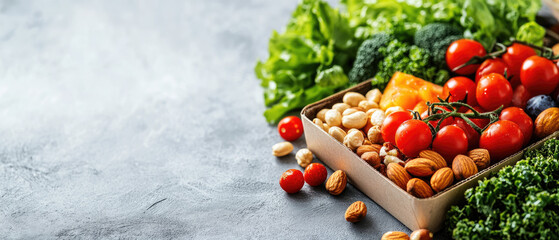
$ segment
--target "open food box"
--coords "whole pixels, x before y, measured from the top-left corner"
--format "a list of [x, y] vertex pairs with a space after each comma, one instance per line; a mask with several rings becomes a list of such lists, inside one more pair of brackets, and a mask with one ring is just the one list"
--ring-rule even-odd
[[346, 92], [358, 92], [364, 94], [372, 88], [369, 80], [356, 86], [338, 93], [305, 107], [300, 114], [303, 122], [305, 136], [308, 148], [322, 161], [334, 170], [343, 170], [347, 175], [350, 182], [409, 228], [413, 230], [426, 228], [434, 232], [438, 231], [443, 227], [446, 213], [450, 207], [463, 199], [465, 190], [476, 185], [478, 181], [506, 166], [514, 164], [522, 158], [524, 150], [541, 146], [545, 140], [558, 137], [558, 131], [553, 134], [496, 163], [472, 176], [453, 185], [429, 198], [420, 199], [411, 195], [364, 161], [356, 154], [311, 121], [322, 108], [331, 108], [333, 104], [340, 102]]

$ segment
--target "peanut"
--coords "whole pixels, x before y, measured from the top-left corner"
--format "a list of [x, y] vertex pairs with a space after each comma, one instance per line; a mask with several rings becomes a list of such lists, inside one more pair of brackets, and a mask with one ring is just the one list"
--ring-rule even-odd
[[272, 151], [273, 155], [279, 157], [287, 155], [293, 151], [293, 145], [289, 142], [280, 142], [282, 143], [278, 143], [272, 146]]
[[332, 109], [330, 110], [328, 110], [325, 115], [325, 122], [330, 126], [341, 126], [342, 121], [342, 117], [340, 112], [336, 110]]
[[355, 107], [358, 106], [359, 102], [366, 99], [362, 94], [355, 92], [347, 92], [343, 97], [343, 102], [351, 106], [351, 107]]

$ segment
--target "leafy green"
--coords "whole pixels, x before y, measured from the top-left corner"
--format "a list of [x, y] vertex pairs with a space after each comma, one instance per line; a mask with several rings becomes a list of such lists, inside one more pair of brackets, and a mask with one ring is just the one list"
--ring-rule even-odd
[[348, 86], [345, 74], [350, 69], [358, 47], [361, 42], [354, 38], [354, 29], [350, 28], [347, 16], [320, 0], [304, 0], [298, 6], [283, 33], [273, 32], [269, 42], [269, 57], [265, 62], [258, 61], [255, 69], [256, 75], [261, 81], [261, 85], [264, 89], [264, 103], [269, 107], [264, 114], [268, 122], [275, 123], [285, 114], [290, 111], [304, 106], [331, 94], [340, 89]]
[[552, 139], [547, 141], [541, 149], [527, 151], [525, 159], [520, 161], [514, 167], [509, 166], [500, 170], [496, 176], [479, 182], [478, 186], [465, 192], [466, 206], [452, 206], [447, 215], [449, 228], [454, 239], [559, 239], [559, 140]]
[[378, 66], [380, 61], [385, 57], [379, 50], [381, 48], [386, 46], [390, 41], [392, 37], [385, 33], [379, 33], [374, 35], [370, 38], [364, 41], [358, 49], [357, 56], [352, 68], [349, 73], [350, 83], [355, 84], [369, 79], [375, 75], [378, 70]]
[[432, 57], [428, 50], [396, 40], [392, 40], [388, 45], [379, 49], [379, 53], [386, 57], [379, 62], [378, 71], [372, 80], [373, 87], [383, 89], [389, 81], [393, 74], [398, 71], [413, 75], [422, 79], [433, 82], [440, 85], [450, 77], [448, 71], [435, 67]]
[[544, 28], [538, 24], [532, 21], [525, 24], [520, 27], [518, 32], [516, 36], [516, 39], [522, 41], [536, 45], [541, 46], [543, 45], [543, 41], [545, 34], [546, 33]]

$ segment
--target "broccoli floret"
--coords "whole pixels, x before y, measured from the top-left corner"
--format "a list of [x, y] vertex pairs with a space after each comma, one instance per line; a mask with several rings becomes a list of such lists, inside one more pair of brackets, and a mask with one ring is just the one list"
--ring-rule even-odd
[[351, 84], [355, 84], [366, 80], [371, 78], [375, 75], [378, 70], [378, 64], [385, 56], [378, 51], [381, 47], [385, 47], [389, 43], [391, 38], [389, 34], [383, 33], [378, 33], [363, 42], [358, 49], [357, 56], [352, 68], [349, 73], [349, 79]]
[[426, 25], [420, 29], [415, 33], [414, 40], [414, 44], [429, 51], [433, 57], [433, 60], [436, 65], [440, 67], [444, 67], [445, 61], [445, 56], [446, 50], [451, 43], [456, 40], [463, 38], [463, 32], [458, 28], [452, 25], [445, 23], [432, 23]]

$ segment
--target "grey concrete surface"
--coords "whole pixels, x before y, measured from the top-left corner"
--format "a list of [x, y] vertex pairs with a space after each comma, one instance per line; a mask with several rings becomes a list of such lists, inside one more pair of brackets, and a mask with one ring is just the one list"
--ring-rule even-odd
[[[267, 41], [272, 31], [285, 25], [297, 1], [230, 0], [210, 1], [0, 1], [0, 206], [0, 237], [8, 239], [349, 239], [379, 239], [384, 232], [392, 230], [410, 231], [351, 185], [341, 196], [332, 196], [321, 187], [304, 187], [300, 193], [288, 196], [277, 184], [281, 173], [290, 168], [299, 168], [293, 155], [279, 159], [271, 155], [271, 146], [281, 140], [274, 127], [267, 124], [261, 114], [264, 109], [261, 88], [252, 71], [256, 60], [267, 56]], [[346, 222], [343, 216], [347, 207], [356, 200], [364, 201], [369, 209], [366, 219], [356, 225]], [[305, 147], [304, 138], [295, 142], [296, 149]]]

